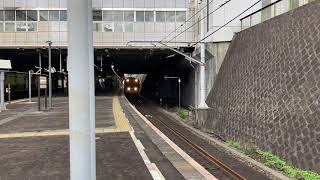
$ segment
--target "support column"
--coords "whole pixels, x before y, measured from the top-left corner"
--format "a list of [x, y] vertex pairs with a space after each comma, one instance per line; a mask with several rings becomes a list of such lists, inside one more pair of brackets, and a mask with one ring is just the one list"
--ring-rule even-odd
[[[198, 108], [200, 109], [204, 109], [208, 108], [208, 107], [205, 101], [206, 101], [206, 82], [205, 71], [205, 67], [204, 65], [200, 65], [200, 70], [199, 74], [200, 80], [200, 95]], [[206, 11], [202, 10], [201, 15], [201, 19], [202, 19], [200, 23], [201, 25], [200, 39], [203, 39], [205, 35], [205, 20], [203, 19], [205, 16], [205, 12]], [[200, 43], [200, 52], [201, 62], [204, 63], [205, 63], [205, 43]], [[204, 3], [201, 4], [204, 5]]]
[[68, 58], [69, 64], [68, 68], [69, 72], [69, 107], [70, 149], [70, 172], [71, 180], [94, 180], [96, 172], [95, 167], [95, 134], [94, 129], [95, 120], [94, 115], [95, 111], [94, 102], [94, 86], [92, 85], [94, 82], [93, 73], [93, 54], [92, 31], [91, 32], [92, 24], [92, 17], [91, 13], [92, 9], [92, 0], [68, 0], [68, 14], [69, 22], [68, 27], [69, 31], [68, 36]]
[[29, 77], [29, 81], [28, 85], [29, 93], [29, 103], [31, 103], [32, 99], [31, 101], [32, 95], [32, 86], [31, 88], [32, 84], [32, 81], [31, 83], [32, 79], [32, 72], [30, 69], [28, 73]]
[[48, 79], [49, 83], [48, 89], [49, 87], [49, 110], [52, 106], [52, 66], [50, 65], [52, 65], [51, 61], [52, 63], [51, 50], [52, 43], [51, 41], [47, 41], [47, 42], [49, 46], [48, 53], [49, 61], [48, 65], [49, 63], [48, 71], [49, 69], [49, 75]]
[[5, 73], [2, 69], [0, 72], [0, 110], [3, 111], [1, 110], [6, 110], [5, 100], [4, 98], [5, 94], [4, 87], [5, 89], [4, 83], [5, 77]]

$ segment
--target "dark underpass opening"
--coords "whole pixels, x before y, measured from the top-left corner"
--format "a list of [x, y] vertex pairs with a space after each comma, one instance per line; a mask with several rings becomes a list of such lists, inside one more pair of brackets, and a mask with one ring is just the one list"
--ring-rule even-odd
[[[178, 54], [169, 49], [151, 48], [103, 48], [103, 49], [94, 49], [95, 73], [96, 95], [106, 94], [118, 90], [122, 82], [118, 80], [117, 75], [124, 79], [126, 75], [144, 75], [145, 77], [141, 85], [141, 91], [139, 91], [139, 95], [156, 102], [166, 104], [169, 106], [178, 106], [179, 99], [179, 78], [181, 83], [181, 90], [188, 83], [190, 73], [194, 68], [191, 63], [185, 60], [184, 56]], [[10, 85], [11, 91], [11, 99], [28, 98], [28, 73], [31, 69], [33, 74], [39, 72], [39, 58], [41, 53], [41, 72], [43, 76], [48, 76], [48, 51], [46, 48], [36, 49], [0, 49], [0, 59], [9, 59], [12, 63], [12, 70], [6, 73], [6, 78], [5, 85], [7, 89]], [[68, 74], [67, 49], [52, 48], [52, 62], [53, 72], [52, 76], [53, 92], [53, 96], [63, 95], [67, 95], [68, 79]], [[37, 96], [37, 75], [32, 75], [32, 95]], [[193, 50], [192, 48], [180, 48], [180, 50], [190, 55]], [[174, 78], [164, 78], [166, 77], [176, 77]]]

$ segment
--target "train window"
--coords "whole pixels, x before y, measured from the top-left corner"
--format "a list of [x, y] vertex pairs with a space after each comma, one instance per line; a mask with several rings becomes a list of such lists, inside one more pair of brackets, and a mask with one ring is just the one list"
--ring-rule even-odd
[[4, 21], [4, 11], [0, 10], [0, 21]]
[[37, 11], [33, 10], [28, 10], [27, 13], [27, 21], [38, 21], [38, 15]]
[[59, 19], [59, 11], [57, 10], [52, 10], [54, 11], [49, 11], [49, 21], [59, 21], [60, 17]]
[[152, 11], [145, 11], [145, 21], [148, 22], [154, 22], [154, 12]]
[[102, 21], [102, 11], [100, 10], [97, 10], [93, 11], [93, 21]]
[[139, 22], [143, 22], [144, 20], [144, 11], [136, 11], [136, 21]]
[[60, 10], [60, 21], [67, 21], [67, 11], [66, 10], [62, 10], [61, 12]]
[[20, 11], [16, 11], [16, 21], [26, 21], [26, 11], [18, 10]]
[[11, 10], [9, 11], [5, 11], [4, 13], [5, 21], [15, 21], [15, 11]]
[[39, 11], [40, 21], [48, 21], [49, 19], [48, 15], [48, 11], [47, 11], [41, 10], [43, 11]]

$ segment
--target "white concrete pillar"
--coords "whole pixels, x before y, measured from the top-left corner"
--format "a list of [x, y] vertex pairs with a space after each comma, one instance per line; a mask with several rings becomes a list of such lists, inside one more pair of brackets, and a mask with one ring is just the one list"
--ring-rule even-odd
[[[204, 65], [200, 65], [200, 70], [199, 74], [200, 80], [200, 86], [199, 103], [198, 108], [200, 109], [204, 109], [208, 108], [208, 107], [205, 101], [206, 101], [206, 80], [205, 71], [205, 67]], [[205, 16], [205, 12], [206, 11], [202, 10], [201, 15], [201, 19], [202, 19], [200, 23], [200, 39], [203, 39], [205, 35], [205, 20], [203, 19]], [[205, 63], [205, 43], [200, 43], [200, 52], [201, 62], [204, 63]], [[204, 5], [204, 3], [201, 4]]]
[[48, 81], [49, 87], [48, 85], [49, 91], [49, 110], [52, 106], [52, 62], [51, 49], [52, 43], [51, 41], [47, 41], [48, 45], [49, 45], [48, 54], [48, 60], [49, 58], [48, 62], [49, 60], [48, 65], [49, 75], [48, 79], [49, 83]]
[[2, 69], [0, 72], [0, 110], [3, 111], [1, 110], [6, 110], [5, 99], [4, 100], [5, 93], [4, 89], [5, 89], [4, 83], [5, 77], [5, 73]]
[[28, 75], [29, 81], [28, 82], [29, 96], [29, 103], [33, 102], [32, 101], [31, 99], [32, 97], [32, 86], [31, 88], [32, 84], [32, 81], [31, 83], [32, 77], [32, 72], [33, 71], [29, 70]]
[[70, 172], [71, 180], [94, 180], [96, 171], [95, 168], [95, 156], [94, 152], [95, 148], [93, 123], [95, 125], [94, 112], [94, 88], [91, 83], [94, 83], [93, 73], [93, 61], [92, 30], [91, 32], [92, 24], [92, 16], [90, 11], [92, 11], [92, 0], [68, 0], [68, 14], [69, 22], [68, 26], [69, 30], [68, 37], [68, 54], [69, 86], [69, 117], [70, 139]]

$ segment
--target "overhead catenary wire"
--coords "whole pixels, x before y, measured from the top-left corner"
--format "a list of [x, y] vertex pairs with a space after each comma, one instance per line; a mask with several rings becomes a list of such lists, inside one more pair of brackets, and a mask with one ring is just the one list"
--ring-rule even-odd
[[161, 40], [159, 41], [162, 42], [177, 30], [181, 27], [183, 26], [188, 22], [200, 12], [214, 1], [215, 1], [217, 0], [212, 0], [205, 6], [204, 6], [193, 15], [189, 18], [182, 24], [178, 27], [176, 28], [170, 33]]
[[257, 4], [261, 2], [261, 0], [259, 0], [253, 4], [249, 7], [233, 18], [223, 25], [219, 27], [219, 28], [207, 35], [206, 36], [195, 43], [190, 46], [192, 47], [196, 45], [202, 41], [206, 39], [221, 29], [230, 23], [234, 20], [241, 16], [242, 15]]
[[[178, 34], [176, 35], [168, 41], [166, 42], [172, 42], [172, 40], [179, 36], [188, 30], [193, 27], [206, 18], [210, 15], [212, 14], [227, 4], [232, 0], [227, 0], [218, 7], [205, 16], [194, 23], [186, 29]], [[206, 7], [205, 5], [204, 7]]]

